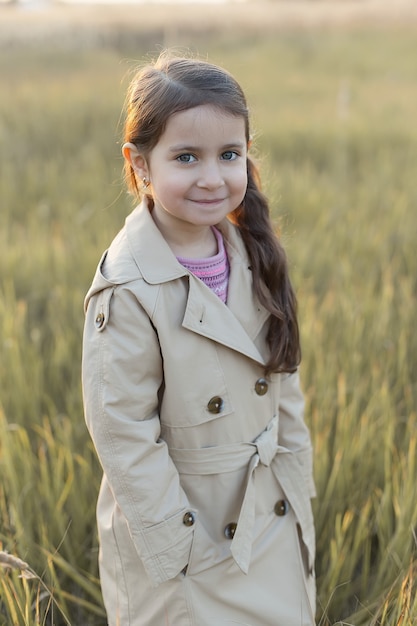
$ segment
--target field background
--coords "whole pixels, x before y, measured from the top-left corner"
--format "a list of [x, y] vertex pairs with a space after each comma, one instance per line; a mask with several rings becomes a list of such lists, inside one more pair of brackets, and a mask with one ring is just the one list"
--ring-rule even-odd
[[243, 85], [251, 105], [254, 136], [265, 187], [290, 258], [292, 275], [299, 299], [303, 350], [302, 377], [306, 398], [306, 418], [313, 436], [318, 497], [314, 503], [317, 533], [318, 624], [411, 626], [417, 624], [417, 514], [416, 463], [417, 335], [416, 331], [417, 237], [417, 15], [415, 3], [364, 2], [263, 2], [212, 6], [56, 7], [49, 12], [0, 7], [0, 548], [28, 563], [0, 569], [0, 625], [103, 626], [105, 621], [97, 577], [95, 504], [101, 474], [84, 424], [80, 388], [80, 352], [83, 321], [82, 303], [99, 257], [133, 206], [121, 182], [120, 113], [129, 76], [137, 61], [168, 45], [188, 49], [228, 68]]

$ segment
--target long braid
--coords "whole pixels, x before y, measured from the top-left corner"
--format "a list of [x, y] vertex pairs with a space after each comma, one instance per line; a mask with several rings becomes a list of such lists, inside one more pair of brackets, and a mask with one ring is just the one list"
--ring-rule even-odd
[[260, 189], [260, 182], [258, 170], [250, 158], [248, 158], [248, 184], [244, 202], [231, 216], [239, 228], [248, 252], [253, 274], [253, 286], [259, 300], [271, 314], [270, 325], [268, 330], [267, 339], [270, 350], [270, 358], [266, 366], [266, 373], [277, 372], [291, 372], [296, 369], [301, 359], [301, 355], [297, 317], [297, 304], [295, 294], [290, 281], [286, 254], [275, 233], [270, 219], [268, 201]]

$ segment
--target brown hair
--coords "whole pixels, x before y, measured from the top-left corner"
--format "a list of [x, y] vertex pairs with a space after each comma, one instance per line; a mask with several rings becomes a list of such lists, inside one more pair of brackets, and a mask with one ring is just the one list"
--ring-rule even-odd
[[[224, 69], [201, 60], [172, 56], [165, 52], [153, 64], [143, 67], [133, 79], [128, 90], [125, 107], [126, 111], [124, 141], [134, 143], [144, 155], [149, 154], [162, 136], [168, 119], [173, 113], [208, 104], [244, 119], [246, 138], [249, 143], [249, 116], [245, 95], [236, 80]], [[286, 255], [273, 229], [267, 200], [261, 191], [259, 173], [253, 161], [248, 156], [247, 161], [248, 184], [243, 203], [228, 216], [237, 226], [247, 249], [252, 269], [254, 290], [259, 300], [271, 314], [267, 338], [271, 356], [266, 365], [266, 374], [273, 372], [294, 372], [301, 359], [296, 299], [290, 282]], [[130, 190], [136, 195], [140, 194], [134, 170], [129, 163], [125, 161], [125, 179]]]

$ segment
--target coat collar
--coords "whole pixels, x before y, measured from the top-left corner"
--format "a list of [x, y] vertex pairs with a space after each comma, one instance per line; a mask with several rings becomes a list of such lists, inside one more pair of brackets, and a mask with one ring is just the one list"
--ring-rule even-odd
[[217, 226], [223, 235], [231, 269], [229, 279], [227, 306], [207, 287], [180, 264], [155, 224], [144, 201], [127, 217], [125, 231], [130, 253], [145, 282], [154, 285], [165, 283], [183, 277], [189, 277], [189, 290], [183, 322], [184, 327], [238, 351], [263, 364], [265, 360], [256, 344], [256, 340], [269, 316], [269, 312], [262, 306], [254, 296], [252, 286], [252, 274], [244, 244], [236, 228], [227, 218]]
[[148, 208], [145, 200], [126, 218], [126, 234], [130, 251], [141, 274], [145, 281], [151, 284], [158, 284], [170, 281], [178, 278], [187, 275], [188, 271], [176, 260], [175, 256], [154, 222]]

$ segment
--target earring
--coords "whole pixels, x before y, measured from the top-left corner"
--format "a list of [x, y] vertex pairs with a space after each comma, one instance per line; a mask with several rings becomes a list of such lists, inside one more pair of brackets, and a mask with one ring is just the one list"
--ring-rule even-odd
[[150, 183], [149, 179], [145, 177], [143, 177], [142, 182], [143, 189], [145, 189], [149, 187]]

